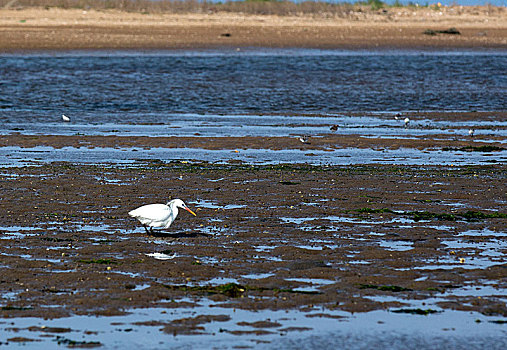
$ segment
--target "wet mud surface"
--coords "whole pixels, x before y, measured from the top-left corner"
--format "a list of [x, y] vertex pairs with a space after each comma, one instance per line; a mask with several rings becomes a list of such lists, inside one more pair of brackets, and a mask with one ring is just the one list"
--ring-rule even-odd
[[[41, 166], [3, 169], [0, 182], [2, 197], [0, 261], [1, 266], [2, 317], [61, 317], [73, 315], [122, 315], [132, 308], [154, 307], [169, 301], [175, 307], [192, 306], [192, 300], [205, 297], [226, 307], [251, 310], [323, 307], [327, 309], [357, 312], [387, 309], [410, 309], [410, 300], [434, 300], [422, 313], [432, 309], [476, 311], [485, 315], [507, 317], [505, 298], [505, 234], [507, 226], [505, 207], [506, 167], [502, 165], [453, 168], [443, 167], [372, 166], [316, 167], [301, 165], [258, 166], [194, 164], [153, 162], [123, 166], [98, 166], [58, 163]], [[182, 213], [170, 229], [152, 236], [146, 234], [136, 221], [126, 215], [129, 210], [146, 203], [167, 201], [168, 194], [184, 199], [197, 214], [195, 218]], [[192, 332], [201, 319], [163, 327], [169, 332]], [[478, 297], [474, 292], [488, 287], [492, 294]], [[260, 324], [253, 327], [271, 328]]]
[[[44, 344], [83, 348], [122, 346], [140, 341], [139, 348], [159, 348], [161, 344], [181, 345], [180, 349], [200, 347], [214, 339], [220, 347], [298, 348], [302, 336], [305, 346], [346, 347], [368, 346], [367, 341], [356, 339], [366, 326], [378, 331], [387, 326], [389, 338], [372, 337], [402, 348], [415, 343], [427, 348], [445, 344], [466, 344], [479, 349], [485, 344], [501, 349], [505, 344], [506, 296], [507, 209], [504, 113], [411, 114], [410, 126], [391, 116], [362, 128], [363, 119], [331, 130], [333, 122], [303, 127], [314, 131], [307, 144], [300, 141], [297, 132], [288, 136], [217, 137], [204, 126], [201, 135], [179, 136], [74, 135], [55, 126], [55, 135], [16, 130], [1, 136], [0, 210], [0, 328], [7, 334], [0, 339], [0, 346], [16, 344], [33, 349]], [[406, 164], [404, 158], [393, 164], [356, 159], [353, 165], [307, 163], [307, 154], [359, 148], [417, 150], [423, 153], [464, 154], [465, 164]], [[164, 203], [173, 198], [181, 198], [197, 214], [196, 218], [182, 211], [169, 230], [148, 234], [127, 212], [146, 203]], [[144, 159], [132, 150], [176, 147], [225, 151], [229, 161], [215, 163], [201, 159]], [[71, 148], [84, 150], [82, 158], [67, 156], [66, 161], [34, 160], [22, 166], [8, 155], [10, 147], [35, 151], [41, 146], [68, 152]], [[235, 155], [251, 149], [296, 151], [290, 163], [264, 164], [236, 160]], [[128, 163], [118, 163], [111, 152], [101, 161], [85, 159], [93, 149], [118, 149], [130, 154]], [[432, 329], [425, 338], [413, 335], [422, 329]], [[335, 334], [346, 327], [350, 331], [342, 337]], [[398, 331], [409, 325], [408, 338]], [[476, 136], [466, 135], [471, 126], [476, 130]], [[275, 125], [266, 134], [277, 135]], [[331, 340], [324, 330], [336, 335]]]
[[153, 148], [188, 148], [212, 150], [241, 150], [256, 149], [279, 150], [291, 149], [332, 151], [336, 149], [351, 148], [395, 149], [406, 148], [438, 150], [466, 149], [472, 147], [469, 151], [473, 151], [473, 148], [490, 147], [489, 151], [501, 151], [505, 149], [502, 136], [489, 136], [487, 140], [474, 139], [466, 136], [466, 131], [461, 135], [450, 135], [434, 134], [410, 137], [405, 139], [395, 136], [386, 136], [381, 139], [374, 138], [357, 134], [346, 135], [340, 134], [325, 134], [308, 137], [303, 143], [297, 135], [282, 137], [247, 136], [243, 137], [177, 137], [119, 136], [77, 136], [55, 135], [5, 135], [0, 138], [0, 147], [13, 147], [29, 148], [44, 146], [59, 149], [66, 147], [81, 148], [114, 148], [118, 149], [136, 147], [147, 150]]

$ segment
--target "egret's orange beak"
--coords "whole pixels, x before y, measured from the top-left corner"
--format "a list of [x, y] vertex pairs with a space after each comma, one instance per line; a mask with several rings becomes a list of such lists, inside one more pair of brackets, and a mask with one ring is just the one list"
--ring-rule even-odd
[[183, 208], [192, 214], [192, 215], [196, 216], [196, 214], [191, 210], [187, 207]]

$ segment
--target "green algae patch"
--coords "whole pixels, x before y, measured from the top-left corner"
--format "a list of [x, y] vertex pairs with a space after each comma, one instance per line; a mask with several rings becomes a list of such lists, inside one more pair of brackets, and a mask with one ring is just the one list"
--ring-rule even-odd
[[454, 221], [456, 220], [456, 216], [452, 214], [442, 213], [435, 213], [424, 211], [416, 211], [412, 212], [408, 212], [408, 215], [410, 215], [414, 221], [429, 220], [435, 219], [439, 220], [448, 221]]
[[416, 309], [403, 309], [393, 310], [390, 312], [399, 313], [403, 313], [417, 315], [427, 315], [436, 313], [441, 312], [436, 310], [430, 309], [422, 309], [418, 308]]
[[119, 264], [116, 260], [110, 259], [104, 259], [100, 258], [98, 259], [83, 259], [79, 260], [79, 262], [87, 264], [100, 264], [115, 265]]
[[459, 215], [467, 221], [480, 221], [485, 219], [494, 218], [507, 218], [507, 214], [503, 213], [494, 212], [490, 213], [484, 213], [480, 211], [468, 211]]
[[361, 208], [354, 211], [361, 213], [396, 213], [392, 210], [387, 208], [382, 208], [378, 209], [370, 208], [364, 207], [366, 208]]
[[214, 288], [221, 294], [232, 297], [238, 297], [242, 295], [245, 292], [246, 288], [238, 284], [232, 283], [227, 283], [229, 284], [219, 285]]
[[169, 289], [187, 292], [196, 292], [208, 294], [221, 294], [230, 297], [235, 298], [243, 296], [246, 291], [271, 291], [275, 293], [283, 293], [306, 294], [314, 295], [323, 293], [316, 291], [300, 291], [291, 289], [275, 288], [267, 288], [261, 287], [245, 286], [234, 283], [230, 283], [226, 284], [213, 286], [210, 285], [206, 286], [196, 286], [174, 285], [176, 286], [168, 285], [163, 286]]
[[407, 288], [399, 286], [391, 285], [385, 285], [381, 286], [370, 284], [360, 284], [358, 289], [374, 289], [382, 291], [398, 292], [407, 291], [412, 291], [412, 289]]
[[444, 221], [450, 221], [463, 220], [471, 222], [472, 221], [480, 221], [493, 218], [507, 218], [507, 214], [503, 213], [494, 212], [490, 213], [486, 213], [479, 211], [470, 211], [459, 213], [450, 214], [444, 213], [436, 213], [425, 211], [415, 211], [406, 213], [411, 216], [414, 221], [429, 220], [434, 219]]

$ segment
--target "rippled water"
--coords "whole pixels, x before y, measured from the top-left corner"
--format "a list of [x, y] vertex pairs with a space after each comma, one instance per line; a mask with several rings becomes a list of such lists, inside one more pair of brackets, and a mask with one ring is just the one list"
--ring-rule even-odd
[[[99, 343], [108, 349], [122, 349], [134, 346], [138, 349], [156, 349], [160, 348], [183, 349], [206, 349], [210, 348], [225, 349], [244, 348], [267, 349], [309, 349], [319, 347], [326, 349], [365, 349], [374, 348], [381, 344], [387, 344], [393, 349], [419, 348], [424, 349], [440, 348], [503, 349], [506, 341], [501, 335], [504, 331], [501, 324], [490, 323], [483, 315], [473, 312], [451, 311], [439, 313], [426, 317], [391, 313], [387, 311], [376, 311], [352, 315], [346, 312], [323, 310], [304, 312], [297, 310], [265, 310], [261, 313], [254, 311], [226, 308], [215, 305], [201, 299], [200, 304], [192, 308], [153, 308], [129, 310], [129, 315], [108, 317], [82, 316], [51, 320], [32, 318], [11, 318], [8, 323], [0, 323], [0, 328], [9, 339], [29, 339], [17, 344], [12, 341], [8, 344], [25, 349], [56, 348], [59, 344], [76, 343], [74, 347], [93, 348]], [[222, 315], [230, 319], [203, 324], [203, 331], [195, 335], [177, 335], [160, 331], [163, 325], [182, 318], [191, 318], [201, 314]], [[252, 332], [257, 330], [243, 323], [266, 319], [279, 325], [259, 335], [249, 334], [239, 336], [229, 332]], [[406, 301], [413, 305], [422, 305], [418, 300]]]
[[208, 51], [204, 52], [163, 52], [137, 53], [113, 52], [13, 55], [0, 55], [0, 122], [13, 122], [23, 120], [38, 121], [61, 113], [78, 114], [81, 121], [90, 124], [163, 122], [167, 114], [178, 113], [219, 114], [328, 113], [344, 111], [471, 110], [504, 110], [505, 104], [507, 53], [503, 51], [487, 52], [458, 51], [449, 53], [437, 52], [341, 51], [295, 50], [255, 50], [243, 52]]

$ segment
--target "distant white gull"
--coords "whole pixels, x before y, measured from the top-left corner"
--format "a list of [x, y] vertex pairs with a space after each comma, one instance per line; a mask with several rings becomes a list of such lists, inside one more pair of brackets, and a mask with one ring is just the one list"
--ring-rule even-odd
[[64, 114], [62, 114], [62, 120], [65, 122], [70, 122], [70, 118]]

